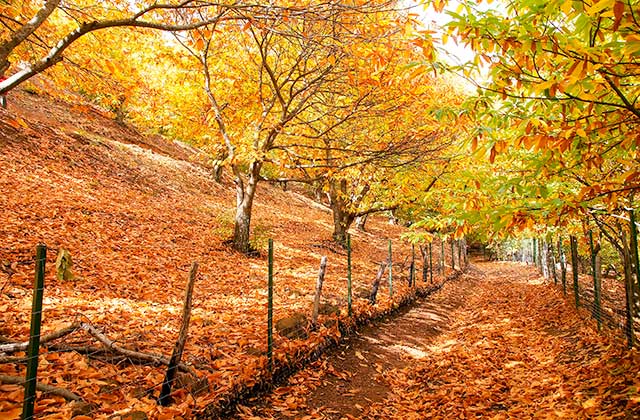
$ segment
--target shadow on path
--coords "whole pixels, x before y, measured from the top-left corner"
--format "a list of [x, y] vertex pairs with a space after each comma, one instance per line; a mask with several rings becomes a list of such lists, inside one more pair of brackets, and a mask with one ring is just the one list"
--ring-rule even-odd
[[382, 401], [389, 391], [389, 387], [382, 377], [382, 373], [390, 369], [403, 368], [414, 360], [425, 357], [427, 349], [436, 337], [449, 329], [452, 313], [464, 305], [468, 294], [473, 290], [479, 272], [472, 265], [468, 272], [456, 280], [446, 283], [440, 290], [416, 305], [405, 310], [394, 316], [367, 326], [356, 335], [351, 337], [336, 349], [329, 352], [318, 361], [292, 377], [287, 384], [276, 389], [268, 396], [252, 401], [249, 407], [239, 407], [239, 418], [273, 418], [277, 419], [306, 418], [338, 419], [351, 416], [358, 418], [370, 403]]

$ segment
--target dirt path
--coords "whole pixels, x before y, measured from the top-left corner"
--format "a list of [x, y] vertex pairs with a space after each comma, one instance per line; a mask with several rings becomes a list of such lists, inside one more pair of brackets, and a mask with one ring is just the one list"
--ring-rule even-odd
[[249, 407], [240, 407], [238, 416], [246, 418], [266, 418], [287, 419], [312, 418], [337, 419], [362, 416], [371, 403], [382, 401], [391, 389], [383, 374], [393, 369], [402, 369], [415, 360], [423, 357], [434, 338], [450, 328], [451, 316], [455, 310], [463, 305], [478, 276], [475, 269], [476, 275], [465, 274], [458, 279], [447, 283], [438, 291], [420, 303], [388, 319], [366, 327], [356, 335], [309, 367], [290, 378], [287, 384], [276, 389], [268, 396], [252, 401]]
[[462, 278], [448, 283], [438, 292], [417, 306], [395, 317], [365, 330], [336, 351], [290, 378], [288, 383], [246, 407], [240, 406], [236, 417], [244, 419], [364, 419], [533, 418], [554, 418], [580, 419], [605, 418], [640, 419], [640, 353], [626, 349], [625, 342], [613, 332], [598, 333], [587, 311], [576, 311], [570, 300], [564, 300], [561, 291], [546, 283], [530, 268], [508, 263], [478, 263]]

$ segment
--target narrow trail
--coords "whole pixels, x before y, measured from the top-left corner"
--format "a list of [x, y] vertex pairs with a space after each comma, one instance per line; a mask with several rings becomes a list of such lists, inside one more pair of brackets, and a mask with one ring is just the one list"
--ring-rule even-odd
[[454, 311], [463, 305], [479, 274], [477, 269], [473, 268], [455, 281], [448, 282], [439, 290], [416, 306], [411, 307], [385, 320], [369, 325], [347, 340], [337, 349], [330, 352], [309, 367], [290, 378], [287, 385], [277, 388], [262, 400], [251, 401], [250, 407], [240, 407], [238, 417], [252, 418], [298, 419], [306, 416], [310, 418], [339, 419], [350, 416], [357, 418], [363, 415], [370, 403], [382, 401], [391, 389], [383, 374], [393, 369], [404, 369], [416, 359], [424, 357], [426, 351], [436, 337], [450, 328]]
[[599, 334], [585, 311], [577, 312], [558, 290], [547, 284], [530, 268], [515, 264], [478, 262], [462, 278], [446, 283], [443, 288], [418, 305], [388, 320], [369, 327], [337, 349], [290, 378], [287, 383], [266, 396], [239, 407], [236, 416], [243, 419], [307, 419], [400, 418], [405, 419], [444, 418], [566, 418], [571, 419], [612, 418], [629, 419], [640, 418], [640, 356], [637, 351], [628, 351], [621, 339], [610, 333]]

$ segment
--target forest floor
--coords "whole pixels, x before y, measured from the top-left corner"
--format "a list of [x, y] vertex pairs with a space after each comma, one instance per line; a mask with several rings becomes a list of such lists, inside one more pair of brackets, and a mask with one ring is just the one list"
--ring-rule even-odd
[[[232, 229], [233, 182], [227, 175], [220, 184], [214, 181], [206, 157], [190, 146], [117, 124], [104, 113], [80, 102], [72, 105], [21, 90], [10, 95], [8, 108], [0, 113], [0, 346], [28, 339], [36, 243], [48, 244], [42, 331], [43, 335], [80, 323], [101, 332], [118, 346], [136, 352], [169, 356], [177, 336], [185, 284], [192, 261], [201, 263], [184, 360], [197, 377], [182, 374], [171, 407], [159, 407], [155, 401], [166, 369], [114, 353], [81, 328], [41, 348], [37, 381], [73, 392], [87, 403], [78, 405], [51, 393], [38, 393], [35, 417], [51, 419], [187, 419], [271, 380], [267, 367], [267, 263], [263, 248], [268, 236], [275, 241], [275, 321], [311, 314], [319, 261], [325, 254], [329, 259], [322, 299], [328, 311], [320, 315], [318, 330], [310, 331], [307, 323], [298, 324], [297, 338], [275, 334], [274, 365], [295, 369], [325, 344], [341, 339], [337, 324], [348, 325], [346, 298], [346, 251], [331, 244], [332, 217], [327, 205], [313, 200], [309, 190], [286, 191], [264, 183], [259, 189], [254, 209], [253, 233], [263, 254], [252, 258], [233, 252], [224, 243]], [[396, 311], [396, 315], [386, 316], [289, 379], [285, 385], [238, 408], [236, 416], [247, 418], [565, 418], [638, 418], [640, 404], [639, 355], [627, 350], [617, 331], [598, 334], [586, 311], [576, 311], [558, 289], [544, 284], [532, 269], [513, 264], [477, 263], [459, 279], [445, 282], [441, 290], [408, 309], [398, 309], [418, 293], [406, 283], [412, 247], [402, 236], [408, 230], [379, 216], [369, 220], [366, 233], [353, 230], [354, 315], [362, 322]], [[388, 241], [392, 241], [394, 260], [393, 299], [384, 281], [375, 306], [366, 299], [381, 261], [386, 260]], [[0, 419], [18, 419], [22, 408], [23, 386], [0, 382]], [[25, 378], [24, 351], [0, 354], [1, 377]], [[55, 256], [63, 248], [73, 256], [74, 280], [56, 279]], [[445, 246], [446, 276], [451, 276], [449, 246]], [[433, 286], [419, 279], [417, 287], [427, 290]]]
[[360, 334], [290, 378], [288, 382], [265, 397], [255, 399], [237, 409], [236, 416], [245, 420], [269, 418], [282, 419], [351, 419], [355, 418], [442, 419], [492, 418], [498, 419], [551, 418], [582, 419], [636, 419], [640, 417], [640, 356], [636, 350], [628, 351], [618, 331], [597, 332], [595, 323], [584, 310], [576, 311], [569, 299], [564, 299], [560, 290], [544, 282], [533, 268], [511, 263], [475, 262], [463, 276], [445, 284], [443, 288], [411, 309], [363, 330]]
[[[72, 105], [33, 92], [17, 91], [10, 93], [8, 109], [0, 110], [0, 345], [28, 340], [36, 244], [48, 245], [42, 329], [44, 335], [81, 323], [92, 326], [124, 349], [169, 357], [179, 330], [184, 289], [192, 261], [200, 262], [188, 339], [183, 360], [199, 378], [184, 374], [173, 396], [175, 403], [165, 409], [155, 403], [166, 367], [136, 361], [110, 350], [81, 328], [42, 347], [38, 371], [38, 382], [74, 392], [87, 403], [81, 406], [49, 393], [38, 393], [36, 408], [37, 418], [66, 419], [71, 417], [125, 419], [133, 416], [164, 419], [193, 417], [196, 412], [223, 404], [251, 387], [270, 380], [267, 369], [267, 237], [275, 242], [274, 323], [299, 316], [310, 318], [320, 257], [329, 256], [321, 303], [327, 310], [320, 314], [318, 329], [310, 332], [307, 321], [297, 324], [297, 338], [274, 334], [275, 366], [296, 365], [325, 342], [339, 340], [338, 322], [351, 323], [347, 316], [347, 252], [331, 242], [333, 220], [327, 204], [315, 201], [311, 190], [300, 188], [290, 191], [262, 182], [257, 192], [252, 223], [255, 243], [262, 255], [251, 258], [232, 251], [225, 243], [233, 229], [234, 181], [226, 173], [221, 184], [214, 181], [206, 155], [184, 143], [142, 133], [134, 127], [117, 124], [108, 114], [79, 100]], [[386, 313], [417, 292], [406, 284], [412, 246], [401, 236], [408, 230], [380, 215], [369, 219], [366, 232], [352, 230], [354, 315], [360, 321]], [[394, 297], [390, 299], [386, 282], [382, 283], [375, 307], [366, 299], [381, 262], [387, 258], [388, 240], [394, 245]], [[23, 387], [0, 382], [0, 420], [20, 417]], [[24, 351], [0, 354], [0, 376], [25, 378]], [[73, 258], [73, 281], [56, 278], [56, 255], [65, 248]], [[449, 246], [445, 246], [446, 262], [450, 261]]]

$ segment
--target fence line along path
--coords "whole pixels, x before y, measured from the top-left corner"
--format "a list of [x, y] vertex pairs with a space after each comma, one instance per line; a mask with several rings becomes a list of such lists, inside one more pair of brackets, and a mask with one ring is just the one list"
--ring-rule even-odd
[[392, 316], [363, 328], [358, 334], [349, 338], [346, 342], [305, 369], [292, 376], [286, 384], [274, 390], [270, 395], [255, 398], [245, 406], [238, 406], [236, 415], [247, 419], [259, 417], [287, 419], [304, 417], [338, 419], [346, 415], [360, 417], [372, 402], [383, 400], [391, 389], [384, 378], [385, 372], [408, 367], [413, 359], [422, 357], [438, 335], [449, 328], [451, 314], [465, 302], [465, 297], [474, 287], [474, 278], [464, 274], [456, 279], [444, 283], [443, 287], [416, 305], [407, 308]]
[[292, 377], [288, 384], [276, 389], [269, 397], [248, 407], [238, 407], [238, 417], [248, 419], [253, 416], [278, 419], [301, 418], [431, 418], [640, 418], [640, 392], [637, 386], [637, 373], [640, 369], [640, 354], [627, 348], [625, 340], [613, 331], [599, 332], [597, 323], [584, 308], [576, 309], [572, 297], [563, 298], [562, 290], [549, 286], [534, 268], [515, 263], [491, 262], [476, 262], [464, 277], [446, 284], [441, 290], [416, 307], [362, 334], [338, 351], [318, 361], [316, 365]]

